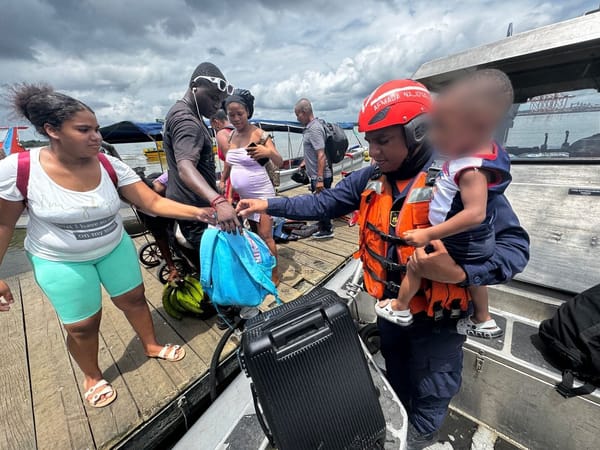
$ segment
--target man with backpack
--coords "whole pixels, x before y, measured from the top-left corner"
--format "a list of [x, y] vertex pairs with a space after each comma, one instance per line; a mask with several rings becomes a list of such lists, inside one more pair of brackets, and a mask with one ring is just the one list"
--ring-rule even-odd
[[[297, 119], [305, 128], [303, 135], [304, 157], [303, 165], [310, 180], [310, 186], [313, 193], [318, 194], [331, 187], [333, 180], [333, 175], [331, 167], [327, 160], [325, 151], [326, 131], [321, 121], [317, 118], [314, 115], [311, 103], [308, 99], [302, 98], [295, 104], [295, 112]], [[329, 239], [334, 237], [332, 221], [328, 218], [318, 222], [319, 230], [311, 236], [316, 239]]]

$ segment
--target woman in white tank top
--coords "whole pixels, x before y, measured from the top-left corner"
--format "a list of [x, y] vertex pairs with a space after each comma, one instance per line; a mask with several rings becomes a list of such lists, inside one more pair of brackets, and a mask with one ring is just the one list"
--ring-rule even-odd
[[[230, 180], [232, 186], [242, 199], [247, 198], [269, 198], [275, 196], [274, 188], [269, 178], [265, 165], [270, 159], [276, 167], [281, 167], [283, 160], [276, 148], [271, 137], [267, 135], [260, 129], [249, 122], [254, 110], [254, 98], [248, 90], [236, 90], [225, 102], [227, 112], [231, 123], [235, 128], [229, 139], [229, 147], [225, 153], [226, 165], [222, 177], [222, 181]], [[255, 214], [248, 218], [252, 229], [264, 240], [273, 255], [277, 258], [277, 250], [273, 235], [273, 220], [268, 214]], [[273, 271], [273, 281], [277, 284], [279, 280], [277, 266]]]

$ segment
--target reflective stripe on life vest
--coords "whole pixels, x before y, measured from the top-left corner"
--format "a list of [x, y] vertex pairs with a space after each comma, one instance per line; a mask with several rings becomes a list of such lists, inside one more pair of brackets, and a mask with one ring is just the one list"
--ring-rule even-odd
[[[359, 215], [360, 232], [359, 237], [359, 248], [355, 255], [363, 260], [365, 288], [369, 294], [378, 299], [383, 299], [386, 290], [396, 294], [400, 283], [406, 271], [406, 265], [414, 250], [400, 237], [407, 230], [430, 227], [428, 218], [429, 204], [432, 194], [431, 180], [424, 171], [413, 180], [396, 182], [396, 187], [400, 193], [410, 188], [395, 224], [395, 236], [390, 234], [393, 199], [392, 187], [384, 176], [370, 182], [362, 194]], [[445, 308], [456, 313], [467, 310], [470, 297], [467, 289], [454, 285], [423, 280], [421, 289], [411, 301], [410, 308], [413, 314], [426, 311], [429, 316], [440, 319]], [[387, 258], [389, 245], [395, 246], [398, 262], [391, 261]], [[388, 274], [393, 274], [394, 279], [388, 279]]]

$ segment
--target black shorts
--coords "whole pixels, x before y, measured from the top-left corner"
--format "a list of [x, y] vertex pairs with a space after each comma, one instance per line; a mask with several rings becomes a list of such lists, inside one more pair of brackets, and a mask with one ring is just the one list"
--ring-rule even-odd
[[181, 232], [185, 238], [193, 247], [197, 251], [199, 251], [202, 236], [208, 225], [206, 223], [200, 222], [182, 220], [178, 220], [178, 222]]
[[168, 238], [170, 230], [173, 228], [174, 220], [162, 217], [150, 216], [138, 210], [138, 215], [141, 221], [145, 226], [152, 234], [156, 239]]

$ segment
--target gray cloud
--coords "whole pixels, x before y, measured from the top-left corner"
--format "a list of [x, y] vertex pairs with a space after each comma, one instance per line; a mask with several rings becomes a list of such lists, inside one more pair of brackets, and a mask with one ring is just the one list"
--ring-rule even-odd
[[213, 56], [225, 56], [225, 55], [224, 51], [217, 47], [211, 47], [208, 49], [208, 53]]
[[[594, 1], [580, 0], [570, 2], [535, 0], [455, 0], [450, 2], [394, 0], [362, 1], [357, 0], [307, 1], [300, 2], [225, 0], [214, 2], [203, 0], [148, 0], [133, 2], [118, 0], [19, 0], [2, 6], [2, 38], [0, 42], [0, 62], [4, 83], [46, 80], [61, 90], [78, 97], [92, 105], [103, 124], [126, 119], [153, 120], [164, 115], [172, 103], [184, 93], [190, 75], [196, 65], [203, 60], [214, 60], [235, 86], [251, 88], [257, 99], [257, 116], [293, 119], [291, 108], [299, 96], [308, 96], [328, 119], [354, 120], [361, 100], [377, 85], [389, 79], [410, 76], [424, 61], [502, 38], [509, 22], [514, 22], [516, 32], [578, 15], [597, 6]], [[0, 105], [0, 124], [6, 124], [9, 115], [6, 107]]]

